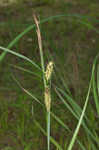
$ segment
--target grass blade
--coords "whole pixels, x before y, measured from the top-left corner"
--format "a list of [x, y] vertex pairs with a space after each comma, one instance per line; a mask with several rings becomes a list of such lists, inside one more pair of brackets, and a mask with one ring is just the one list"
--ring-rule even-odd
[[[68, 102], [69, 104], [70, 102], [70, 104], [74, 110], [78, 117], [79, 116], [80, 117], [82, 110], [78, 104], [76, 103], [74, 99], [61, 89], [57, 87], [56, 87], [58, 90], [59, 91], [65, 96]], [[86, 115], [84, 117], [88, 122], [88, 119]]]
[[41, 80], [41, 76], [39, 75], [35, 72], [29, 70], [16, 65], [10, 64], [8, 65], [10, 66], [17, 69], [22, 71], [28, 73], [37, 77], [37, 79]]
[[98, 55], [97, 55], [94, 61], [92, 70], [92, 74], [91, 79], [89, 85], [88, 93], [87, 94], [85, 103], [83, 109], [82, 113], [76, 128], [71, 141], [69, 145], [67, 150], [72, 150], [72, 148], [74, 144], [77, 137], [77, 135], [78, 133], [83, 120], [83, 116], [84, 117], [87, 106], [89, 98], [91, 87], [92, 82], [92, 78], [94, 74], [94, 68], [96, 67], [94, 67], [98, 57]]
[[93, 91], [94, 99], [96, 107], [97, 113], [99, 116], [99, 98], [97, 92], [97, 87], [98, 87], [99, 87], [98, 82], [98, 77], [99, 79], [98, 74], [99, 76], [98, 72], [99, 74], [99, 70], [97, 70], [97, 86], [96, 88], [95, 74], [95, 69], [98, 57], [99, 57], [99, 56], [98, 54], [94, 62], [93, 69], [92, 80], [93, 82], [92, 83]]
[[[91, 28], [91, 29], [95, 30], [95, 32], [99, 33], [98, 29], [97, 31], [96, 28], [94, 28], [91, 24], [91, 27], [89, 23], [88, 25], [88, 21], [87, 24], [84, 20], [83, 22], [82, 19], [92, 19], [91, 17], [87, 16], [82, 16], [78, 14], [62, 14], [60, 15], [52, 16], [41, 20], [40, 23], [41, 24], [42, 24], [48, 21], [59, 18], [64, 17], [73, 17], [77, 19], [81, 19], [80, 22], [80, 23], [85, 25], [89, 27], [90, 26]], [[19, 41], [22, 36], [23, 38], [23, 36], [34, 28], [36, 27], [35, 23], [34, 25], [31, 25], [28, 27], [21, 33], [11, 42], [10, 43], [7, 48], [9, 49], [13, 47], [16, 43], [17, 42]], [[0, 61], [2, 61], [6, 55], [7, 53], [7, 51], [3, 52], [0, 56]], [[93, 19], [95, 22], [99, 22], [99, 20], [95, 19]]]
[[96, 107], [97, 113], [99, 116], [99, 98], [97, 92], [96, 84], [95, 79], [95, 71], [93, 74], [93, 80], [92, 84], [93, 90], [94, 99]]
[[[50, 136], [50, 141], [55, 145], [58, 150], [63, 150], [61, 146], [51, 137]], [[34, 122], [36, 125], [41, 131], [46, 137], [47, 135], [45, 131], [41, 126], [35, 119]]]
[[37, 69], [41, 70], [41, 68], [34, 62], [27, 57], [18, 53], [11, 50], [7, 48], [5, 48], [1, 46], [0, 45], [0, 50], [3, 50], [4, 51], [12, 54], [25, 60], [26, 60], [36, 67]]
[[[13, 78], [17, 84], [18, 84], [21, 89], [31, 97], [44, 108], [46, 106], [40, 102], [36, 97], [27, 90], [23, 88], [16, 78], [13, 76]], [[55, 113], [50, 112], [52, 117], [64, 128], [71, 133], [71, 131], [68, 127], [68, 126], [65, 125], [62, 120], [59, 120], [61, 119], [54, 114]], [[77, 141], [80, 146], [82, 150], [86, 150], [85, 149], [81, 142], [77, 139]], [[48, 125], [47, 129], [50, 130], [49, 128], [51, 127], [49, 125], [51, 124], [46, 124]], [[47, 133], [51, 133], [48, 131], [47, 131]], [[47, 137], [50, 138], [50, 135]], [[43, 129], [44, 132], [42, 133], [46, 133], [45, 132]], [[50, 122], [50, 117], [49, 120]], [[50, 116], [49, 114], [48, 116]], [[47, 118], [48, 120], [48, 117]], [[49, 134], [47, 134], [47, 135], [48, 135]], [[57, 145], [57, 144], [56, 143], [56, 145]]]
[[88, 93], [86, 99], [82, 113], [77, 126], [74, 133], [71, 141], [69, 145], [67, 150], [72, 150], [72, 148], [74, 144], [78, 133], [83, 119], [85, 112], [88, 102], [91, 88], [91, 81], [90, 81]]
[[31, 97], [38, 103], [43, 106], [43, 105], [34, 95], [24, 88], [22, 86], [16, 78], [12, 75], [12, 76], [14, 80], [21, 89]]
[[97, 85], [98, 95], [99, 97], [99, 63], [97, 66]]
[[[57, 89], [55, 90], [60, 99], [68, 109], [78, 121], [80, 118], [80, 116], [76, 114], [73, 110], [69, 105], [67, 102], [66, 104], [66, 102], [59, 92], [58, 91], [59, 88], [55, 88]], [[85, 123], [83, 119], [82, 124], [85, 130], [93, 139], [94, 140], [97, 142], [96, 138], [95, 137], [91, 131], [89, 129]]]

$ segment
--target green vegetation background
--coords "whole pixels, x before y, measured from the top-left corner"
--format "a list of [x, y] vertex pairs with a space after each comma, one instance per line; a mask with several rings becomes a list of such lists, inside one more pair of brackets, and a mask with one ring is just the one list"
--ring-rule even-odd
[[[64, 90], [65, 90], [64, 83], [68, 86], [73, 97], [79, 106], [83, 106], [90, 79], [92, 66], [93, 61], [99, 50], [98, 49], [99, 38], [98, 33], [99, 27], [98, 23], [99, 13], [99, 4], [98, 0], [91, 1], [89, 0], [60, 0], [48, 0], [40, 1], [34, 0], [21, 0], [14, 4], [0, 6], [0, 46], [7, 47], [10, 42], [20, 33], [25, 30], [25, 28], [34, 23], [33, 16], [34, 11], [38, 16], [39, 20], [49, 17], [62, 14], [67, 14], [67, 16], [56, 19], [51, 20], [45, 23], [40, 25], [43, 46], [45, 66], [52, 58], [56, 66], [54, 75], [52, 80], [53, 86], [56, 85]], [[32, 93], [39, 99], [43, 102], [43, 92], [44, 88], [41, 79], [31, 73], [30, 75], [26, 72], [22, 71], [22, 67], [31, 71], [32, 71], [41, 77], [41, 73], [34, 67], [29, 63], [9, 54], [7, 54], [4, 60], [0, 65], [0, 149], [5, 150], [6, 148], [18, 150], [23, 150], [21, 149], [29, 150], [36, 149], [42, 150], [46, 150], [46, 138], [40, 131], [33, 121], [35, 117], [39, 122], [43, 128], [46, 128], [45, 121], [45, 112], [32, 98], [22, 91], [13, 78], [13, 76], [19, 81], [24, 88], [28, 90]], [[32, 31], [25, 35], [13, 46], [12, 50], [22, 54], [27, 57], [31, 59], [39, 65], [40, 65], [40, 58], [36, 32], [34, 28]], [[74, 131], [77, 122], [70, 113], [64, 106], [57, 95], [52, 91], [52, 111], [66, 124]], [[63, 131], [65, 130], [53, 119], [51, 121], [51, 135], [65, 148], [68, 142], [71, 138], [71, 134]], [[90, 102], [87, 111], [87, 115], [90, 121], [91, 127], [98, 131], [98, 122], [96, 122], [97, 117], [95, 118], [96, 113], [92, 95], [90, 95]], [[90, 144], [84, 132], [82, 127], [79, 133], [80, 140], [84, 143], [86, 149], [90, 150]], [[76, 142], [74, 149], [79, 150], [80, 148]], [[55, 148], [52, 144], [52, 150]], [[62, 83], [61, 77], [64, 81]], [[32, 114], [32, 109], [33, 111], [33, 117]], [[79, 17], [75, 17], [78, 15]]]

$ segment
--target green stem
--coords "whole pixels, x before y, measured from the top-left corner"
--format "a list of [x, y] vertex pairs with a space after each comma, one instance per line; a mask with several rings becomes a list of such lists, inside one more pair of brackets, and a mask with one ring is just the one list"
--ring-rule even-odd
[[50, 150], [50, 112], [51, 111], [47, 112], [47, 138], [48, 150]]

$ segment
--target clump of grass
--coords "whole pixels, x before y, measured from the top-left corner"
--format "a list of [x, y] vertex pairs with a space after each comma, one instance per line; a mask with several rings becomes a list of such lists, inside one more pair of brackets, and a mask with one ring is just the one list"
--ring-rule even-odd
[[[93, 149], [97, 150], [98, 143], [98, 138], [99, 138], [95, 130], [88, 128], [89, 126], [89, 119], [86, 114], [85, 112], [87, 108], [89, 97], [91, 91], [91, 87], [93, 87], [93, 90], [94, 98], [96, 106], [97, 113], [99, 116], [99, 112], [98, 107], [99, 109], [98, 98], [97, 90], [98, 84], [98, 69], [97, 72], [97, 84], [96, 86], [95, 77], [95, 71], [96, 65], [98, 58], [98, 54], [96, 57], [93, 64], [92, 73], [88, 91], [87, 95], [85, 99], [85, 103], [83, 109], [75, 102], [75, 100], [72, 95], [70, 95], [67, 85], [65, 87], [67, 88], [64, 90], [62, 89], [56, 86], [57, 85], [54, 86], [55, 92], [60, 101], [63, 103], [64, 107], [69, 110], [74, 117], [75, 121], [77, 118], [78, 122], [78, 123], [74, 133], [72, 131], [64, 122], [51, 111], [51, 77], [53, 70], [53, 63], [52, 61], [48, 63], [48, 64], [45, 70], [45, 65], [43, 56], [43, 52], [41, 35], [39, 27], [39, 23], [35, 15], [34, 14], [35, 25], [33, 25], [26, 29], [24, 32], [17, 36], [17, 37], [14, 41], [9, 44], [8, 48], [3, 48], [5, 47], [0, 46], [0, 49], [5, 51], [6, 52], [1, 55], [1, 60], [3, 59], [7, 52], [8, 52], [25, 60], [29, 62], [33, 65], [39, 70], [41, 71], [43, 80], [44, 90], [44, 97], [46, 109], [47, 123], [47, 132], [43, 129], [38, 121], [34, 119], [34, 121], [35, 125], [39, 128], [44, 135], [47, 136], [47, 142], [48, 144], [47, 149], [50, 150], [50, 141], [54, 144], [57, 149], [62, 150], [63, 150], [62, 146], [50, 135], [50, 116], [56, 120], [61, 126], [64, 130], [68, 131], [71, 135], [72, 136], [70, 144], [68, 146], [67, 141], [66, 141], [64, 148], [68, 150], [72, 150], [76, 140], [82, 150], [85, 150], [86, 148], [81, 141], [77, 136], [79, 132], [81, 125], [83, 126], [85, 134], [87, 135], [88, 143], [89, 144], [91, 145], [88, 150]], [[10, 48], [26, 33], [33, 29], [33, 27], [36, 27], [36, 29], [38, 40], [39, 49], [40, 53], [41, 63], [41, 67], [36, 64], [35, 62], [24, 56], [9, 49]], [[27, 90], [22, 87], [20, 83], [17, 82], [22, 89], [37, 102], [44, 108], [44, 104], [43, 104], [32, 94]], [[45, 22], [47, 20], [52, 19], [50, 18], [42, 21], [43, 22]], [[85, 21], [83, 24], [87, 25], [86, 24]], [[25, 71], [29, 73], [26, 69]], [[59, 78], [62, 80], [62, 77]], [[54, 17], [56, 16], [52, 17], [52, 18], [56, 18]], [[97, 146], [95, 144], [96, 142]], [[62, 15], [65, 16], [67, 15]], [[66, 84], [65, 82], [64, 85]]]

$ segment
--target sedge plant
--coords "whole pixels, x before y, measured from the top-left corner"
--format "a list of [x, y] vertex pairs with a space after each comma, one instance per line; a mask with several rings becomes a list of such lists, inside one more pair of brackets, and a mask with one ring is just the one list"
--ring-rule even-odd
[[[72, 148], [77, 137], [78, 132], [81, 125], [82, 124], [83, 126], [82, 122], [83, 118], [84, 117], [86, 108], [88, 101], [90, 90], [91, 86], [90, 88], [92, 81], [91, 79], [90, 84], [87, 97], [86, 100], [85, 105], [80, 118], [79, 117], [79, 121], [76, 129], [74, 133], [73, 137], [69, 146], [68, 149], [72, 149]], [[55, 119], [56, 120], [65, 128], [68, 130], [69, 130], [60, 119], [56, 117], [52, 112], [51, 114]], [[35, 119], [35, 123], [38, 127], [42, 131], [45, 136], [46, 134], [46, 133], [37, 121]], [[63, 149], [55, 142], [53, 138], [50, 138], [51, 142], [55, 144], [53, 145], [55, 145], [61, 150]], [[11, 53], [14, 54], [13, 51], [10, 50], [2, 47], [0, 47], [1, 49], [6, 50], [6, 51]], [[34, 98], [35, 98], [35, 99], [38, 103], [38, 100], [28, 92], [26, 92], [28, 91], [24, 89], [24, 90], [26, 93]], [[49, 103], [46, 103], [47, 112], [48, 110], [49, 112], [50, 107]], [[92, 136], [97, 143], [96, 137], [95, 139], [95, 134], [94, 136], [91, 132]], [[81, 143], [79, 143], [82, 148], [83, 150], [84, 148]], [[49, 79], [49, 77], [47, 77], [47, 74], [45, 79]], [[49, 102], [50, 102], [50, 98], [47, 98]], [[92, 143], [92, 147], [93, 145], [95, 147], [94, 143]], [[89, 130], [87, 134], [91, 135], [88, 133], [90, 133]], [[94, 72], [92, 69], [92, 74], [93, 76], [93, 72]], [[47, 93], [46, 94], [49, 92], [47, 88]], [[46, 70], [45, 74], [47, 72], [47, 68]], [[72, 109], [73, 113], [76, 113], [73, 111]], [[17, 54], [18, 55], [16, 52], [15, 55]], [[21, 57], [21, 55], [18, 56]], [[22, 58], [26, 59], [23, 57], [22, 57]], [[57, 94], [59, 95], [58, 92]], [[97, 56], [96, 58], [98, 58]], [[52, 65], [52, 62], [51, 63]], [[61, 100], [61, 97], [60, 98]], [[86, 127], [85, 128], [86, 130]]]
[[[4, 50], [6, 52], [2, 53], [1, 58], [2, 61], [3, 59], [7, 52], [8, 52], [21, 58], [24, 59], [29, 62], [42, 72], [43, 76], [44, 88], [44, 96], [46, 109], [47, 115], [47, 135], [46, 132], [36, 120], [34, 121], [36, 126], [41, 130], [43, 134], [47, 136], [48, 150], [50, 150], [50, 141], [58, 148], [56, 149], [62, 150], [62, 148], [50, 135], [50, 115], [65, 129], [72, 134], [72, 132], [63, 122], [63, 121], [52, 112], [50, 111], [51, 107], [51, 75], [53, 71], [53, 63], [52, 61], [48, 63], [48, 64], [45, 70], [43, 52], [41, 36], [39, 27], [39, 23], [35, 15], [34, 14], [35, 25], [33, 25], [26, 29], [24, 32], [17, 36], [17, 38], [10, 43], [8, 47], [9, 48], [5, 48], [1, 46], [0, 45], [0, 50]], [[98, 58], [98, 56], [97, 56], [94, 62], [93, 68], [92, 70], [92, 74], [90, 82], [88, 91], [83, 109], [81, 109], [77, 103], [74, 103], [74, 99], [68, 93], [64, 93], [64, 91], [58, 87], [55, 87], [55, 91], [57, 95], [64, 104], [74, 116], [78, 121], [78, 123], [70, 143], [68, 147], [66, 146], [64, 147], [68, 150], [72, 150], [76, 140], [79, 144], [82, 150], [84, 150], [86, 149], [77, 137], [81, 125], [83, 126], [88, 137], [90, 142], [92, 143], [91, 147], [95, 149], [96, 149], [94, 142], [98, 143], [98, 139], [95, 135], [95, 133], [91, 132], [90, 128], [89, 130], [86, 123], [84, 119], [88, 120], [88, 119], [85, 113], [87, 107], [92, 84], [93, 84], [93, 90], [97, 113], [99, 113], [98, 109], [99, 107], [98, 103], [97, 90], [95, 80], [95, 73], [94, 75], [95, 68], [95, 64]], [[25, 34], [31, 30], [34, 28], [32, 27], [36, 27], [36, 32], [37, 32], [39, 48], [40, 52], [41, 62], [41, 68], [33, 61], [26, 57], [9, 49], [10, 48]], [[22, 89], [36, 101], [41, 105], [43, 106], [41, 102], [25, 89], [21, 86]], [[65, 15], [59, 15], [61, 16], [52, 17], [48, 19], [48, 18], [42, 21], [42, 23], [47, 21], [53, 18], [59, 18], [57, 17], [67, 16]], [[67, 105], [60, 93], [64, 94], [65, 97], [69, 102], [71, 104]], [[97, 83], [98, 81], [98, 70], [97, 72]], [[24, 71], [31, 73], [24, 69], [23, 70]], [[88, 26], [89, 25], [85, 23], [85, 25], [86, 25]], [[90, 27], [94, 29], [92, 26]], [[77, 14], [76, 17], [78, 17]], [[91, 139], [90, 137], [91, 134]], [[72, 104], [72, 108], [71, 106]], [[22, 70], [21, 68], [20, 69]], [[97, 86], [98, 88], [98, 85]], [[67, 146], [67, 143], [66, 144]]]
[[44, 64], [43, 52], [42, 45], [41, 34], [40, 32], [39, 23], [35, 15], [33, 15], [35, 23], [37, 28], [36, 33], [37, 31], [38, 43], [40, 52], [41, 60], [41, 65], [43, 74], [44, 88], [45, 89], [44, 94], [45, 104], [47, 112], [47, 136], [48, 150], [50, 150], [50, 115], [51, 101], [51, 95], [50, 91], [51, 87], [51, 75], [53, 71], [53, 62], [49, 62], [49, 65], [48, 63], [47, 67], [45, 71]]

